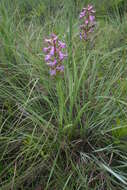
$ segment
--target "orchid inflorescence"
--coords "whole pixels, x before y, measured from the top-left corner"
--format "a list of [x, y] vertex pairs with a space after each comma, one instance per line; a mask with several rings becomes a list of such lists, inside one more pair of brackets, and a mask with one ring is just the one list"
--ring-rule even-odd
[[92, 5], [88, 5], [87, 7], [83, 8], [81, 12], [79, 17], [81, 21], [83, 21], [81, 25], [80, 26], [80, 38], [86, 40], [84, 41], [88, 40], [90, 33], [92, 33], [94, 30], [96, 24], [95, 20], [95, 16], [94, 13], [95, 15], [95, 10], [94, 10]]
[[45, 39], [45, 43], [47, 44], [47, 47], [44, 47], [43, 51], [45, 51], [43, 52], [47, 54], [45, 56], [45, 60], [46, 64], [50, 67], [50, 75], [53, 76], [59, 73], [63, 73], [64, 69], [64, 67], [63, 62], [66, 57], [67, 59], [67, 53], [63, 53], [63, 49], [66, 49], [66, 44], [58, 39], [58, 36], [54, 34], [51, 34], [51, 38], [47, 39]]
[[[45, 39], [46, 47], [43, 48], [44, 53], [46, 54], [45, 57], [45, 61], [48, 66], [49, 66], [50, 70], [50, 74], [51, 76], [55, 76], [60, 73], [63, 73], [64, 71], [64, 67], [63, 62], [65, 58], [67, 58], [66, 48], [66, 44], [58, 39], [58, 36], [53, 33], [52, 35], [51, 33], [51, 38]], [[95, 10], [94, 10], [92, 5], [88, 5], [87, 7], [83, 8], [81, 12], [79, 17], [81, 21], [80, 30], [80, 37], [81, 39], [87, 41], [89, 38], [90, 40], [90, 34], [93, 33], [96, 25], [95, 18]]]

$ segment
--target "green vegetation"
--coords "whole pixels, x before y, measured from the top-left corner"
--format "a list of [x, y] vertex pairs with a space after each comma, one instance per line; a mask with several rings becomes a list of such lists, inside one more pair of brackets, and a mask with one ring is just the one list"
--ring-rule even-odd
[[[126, 12], [127, 4], [126, 0], [108, 0], [96, 0], [90, 1], [86, 0], [85, 3], [81, 0], [1, 0], [0, 3], [0, 190], [89, 190], [127, 190], [127, 14]], [[44, 61], [44, 54], [42, 50], [44, 46], [43, 41], [45, 37], [49, 36], [54, 31], [62, 40], [66, 42], [68, 50], [68, 58], [65, 62], [65, 73], [59, 78], [51, 77], [47, 66]], [[79, 14], [82, 8], [89, 3], [92, 3], [96, 10], [97, 28], [88, 44], [79, 39]]]

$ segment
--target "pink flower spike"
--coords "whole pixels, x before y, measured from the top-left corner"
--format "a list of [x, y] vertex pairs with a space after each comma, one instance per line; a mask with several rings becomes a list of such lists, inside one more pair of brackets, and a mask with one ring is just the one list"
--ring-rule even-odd
[[51, 39], [45, 39], [46, 42], [48, 47], [46, 47], [42, 50], [44, 51], [46, 55], [45, 56], [45, 61], [47, 66], [49, 66], [50, 70], [50, 75], [53, 76], [57, 75], [57, 74], [62, 72], [64, 71], [64, 67], [63, 62], [66, 57], [67, 57], [67, 52], [66, 54], [64, 50], [66, 47], [66, 43], [63, 42], [59, 40], [57, 36], [54, 34], [52, 34], [50, 35]]
[[95, 14], [94, 14], [95, 12], [93, 8], [93, 5], [88, 4], [88, 6], [82, 9], [81, 13], [80, 14], [80, 18], [84, 18], [81, 20], [80, 31], [80, 39], [84, 39], [85, 41], [89, 39], [89, 37], [90, 33], [94, 32], [94, 30], [96, 23], [95, 18]]
[[54, 69], [52, 70], [50, 70], [50, 75], [52, 76], [56, 75], [56, 70]]

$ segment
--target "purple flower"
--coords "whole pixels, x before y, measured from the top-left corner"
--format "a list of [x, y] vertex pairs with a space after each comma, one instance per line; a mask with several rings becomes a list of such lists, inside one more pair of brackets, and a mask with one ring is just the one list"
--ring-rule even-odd
[[54, 55], [55, 51], [54, 45], [52, 48], [51, 46], [51, 50], [49, 54], [52, 56]]
[[82, 11], [80, 14], [79, 18], [81, 19], [82, 18], [85, 16], [86, 16], [86, 11]]
[[94, 22], [95, 18], [95, 16], [91, 15], [90, 14], [89, 19], [91, 22]]
[[60, 50], [59, 55], [59, 59], [62, 60], [64, 59], [64, 55]]
[[46, 62], [50, 60], [51, 59], [51, 55], [49, 54], [48, 53], [45, 57], [45, 60]]
[[60, 51], [59, 53], [59, 57], [60, 61], [61, 61], [68, 56], [66, 55], [68, 54], [64, 54]]
[[87, 10], [90, 11], [94, 8], [93, 7], [92, 5], [88, 5]]
[[51, 69], [50, 72], [51, 77], [52, 76], [56, 75], [56, 70], [55, 69]]
[[52, 67], [56, 65], [57, 64], [57, 60], [56, 59], [53, 61], [51, 61], [47, 63], [47, 65]]
[[47, 47], [43, 48], [43, 51], [46, 53], [49, 51], [50, 47]]
[[64, 70], [64, 65], [60, 65], [62, 66], [57, 66], [56, 68], [58, 71], [63, 72]]
[[58, 43], [61, 49], [62, 47], [63, 49], [66, 48], [66, 44], [60, 41], [58, 41]]
[[88, 26], [89, 21], [87, 18], [85, 21], [86, 26], [87, 24]]

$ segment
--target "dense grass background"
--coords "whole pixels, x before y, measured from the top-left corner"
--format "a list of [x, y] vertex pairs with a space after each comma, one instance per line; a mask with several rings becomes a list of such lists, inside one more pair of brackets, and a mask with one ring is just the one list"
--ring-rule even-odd
[[[126, 0], [95, 0], [91, 1], [73, 0], [21, 0], [1, 0], [0, 5], [0, 190], [66, 190], [116, 190], [127, 189], [127, 81], [127, 15], [126, 10], [127, 4]], [[44, 61], [44, 56], [42, 51], [44, 38], [53, 32], [57, 33], [61, 39], [67, 43], [68, 51], [68, 59], [65, 63], [65, 74], [59, 78], [53, 78], [49, 76], [48, 69]], [[78, 16], [81, 8], [90, 2], [94, 4], [96, 11], [97, 28], [88, 45], [79, 40], [79, 25]]]

